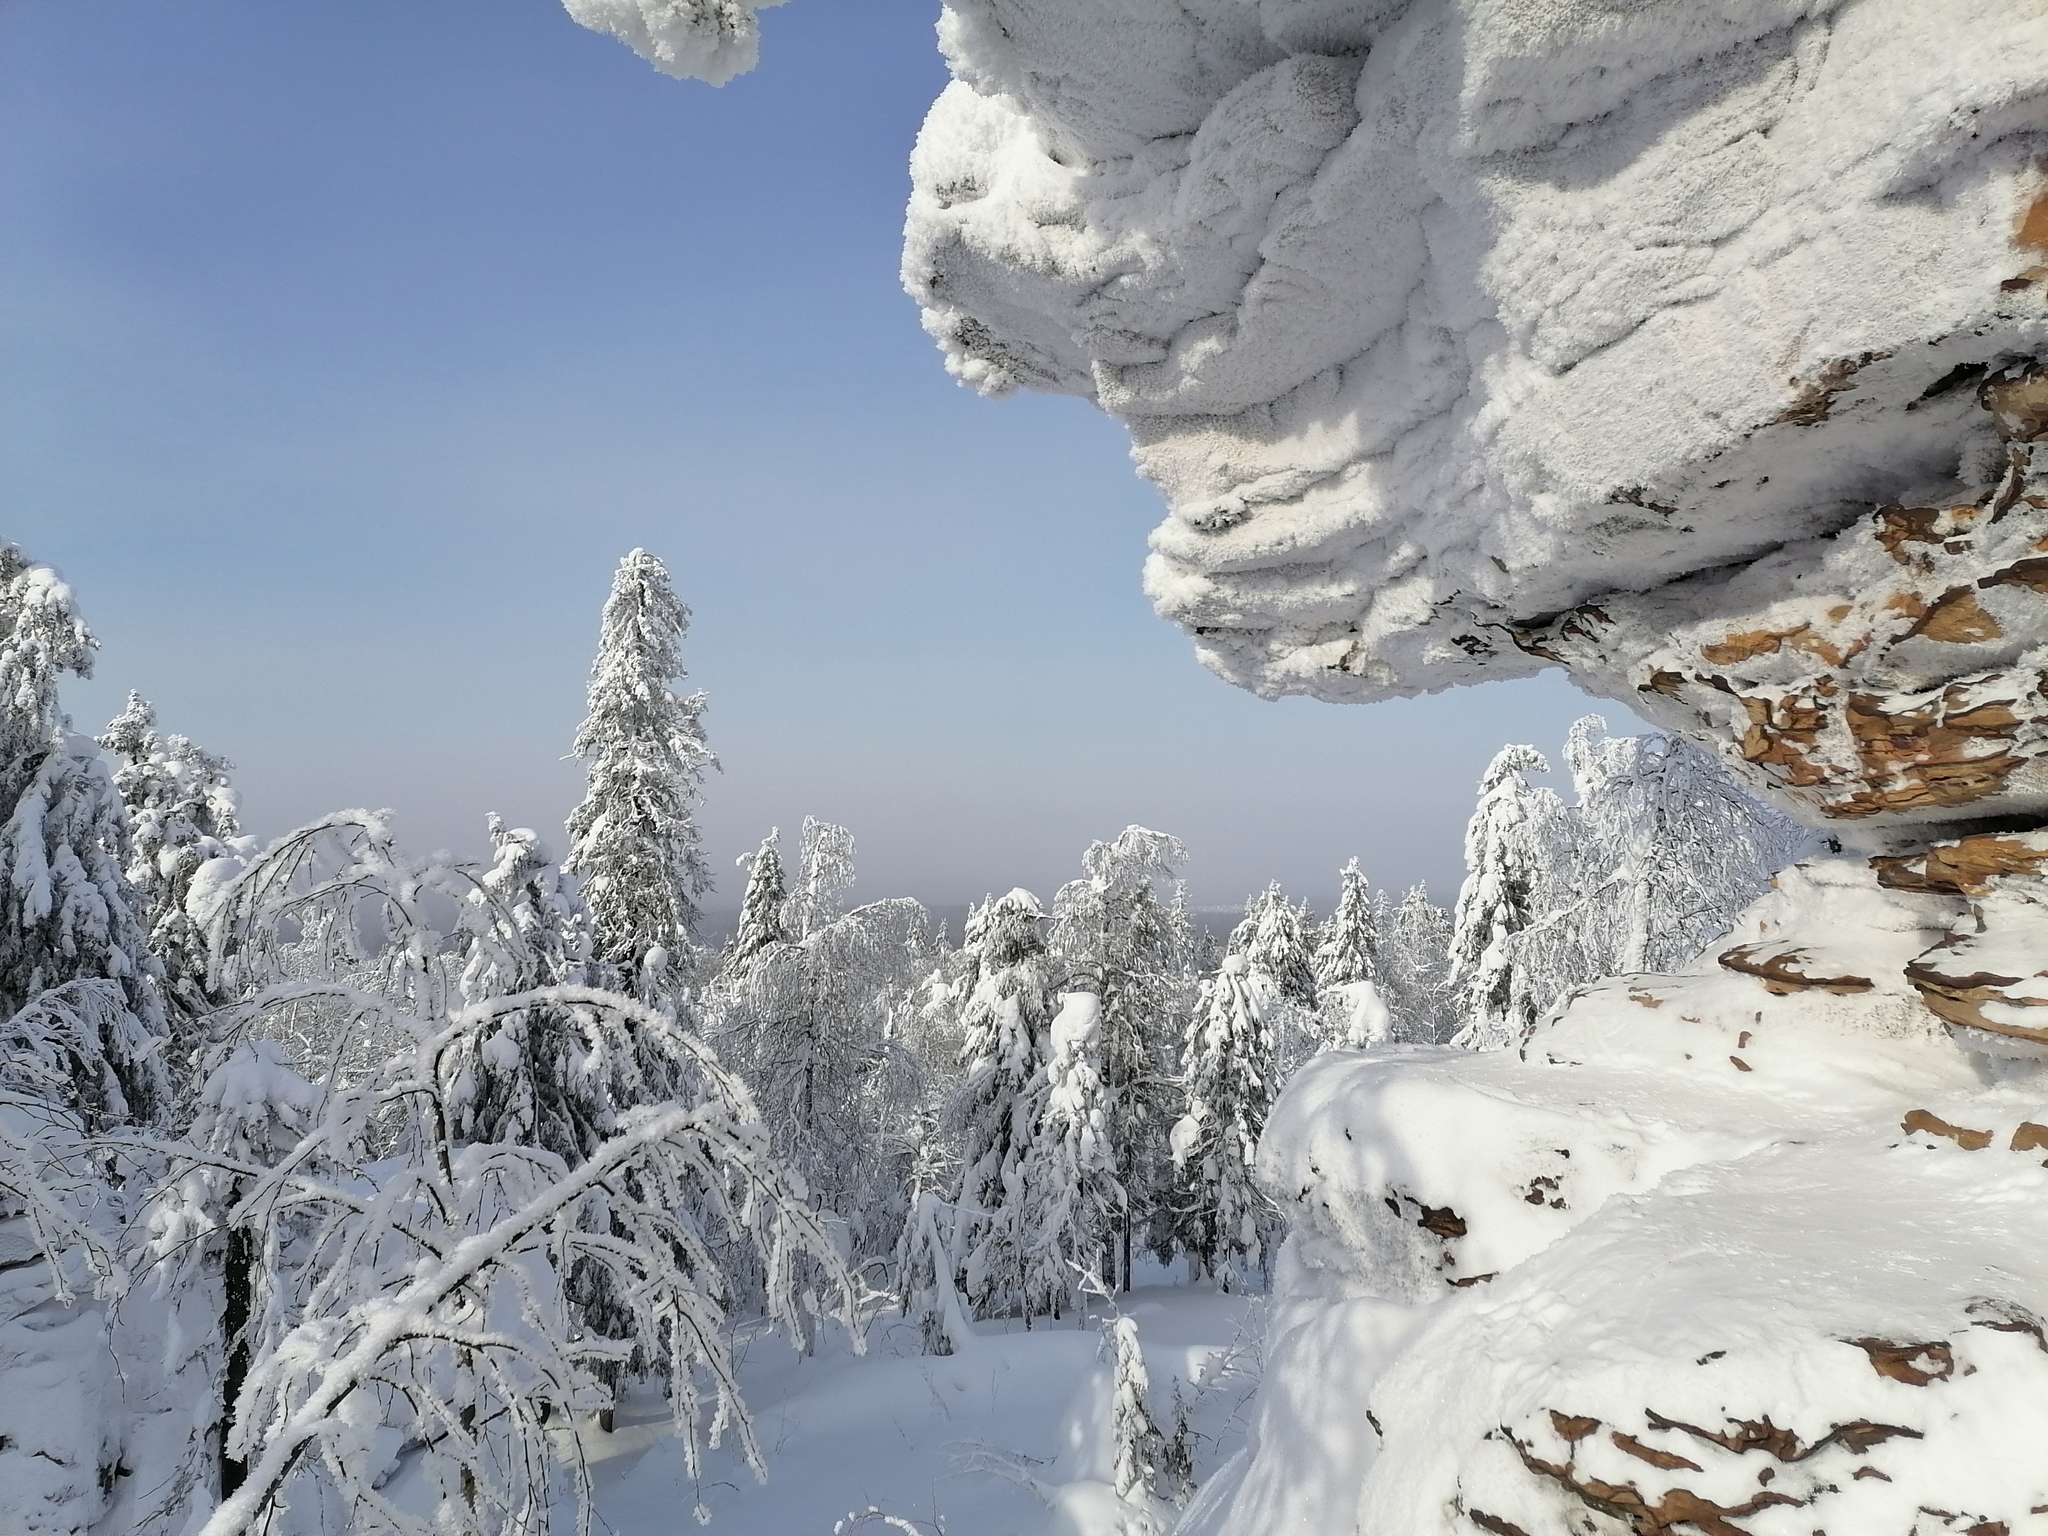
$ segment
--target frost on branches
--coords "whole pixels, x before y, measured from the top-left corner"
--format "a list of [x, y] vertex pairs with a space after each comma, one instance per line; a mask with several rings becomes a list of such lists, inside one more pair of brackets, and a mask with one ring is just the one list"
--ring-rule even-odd
[[703, 732], [704, 694], [677, 695], [670, 686], [684, 675], [680, 646], [690, 618], [661, 562], [640, 549], [622, 559], [601, 615], [600, 643], [589, 686], [587, 713], [573, 747], [586, 766], [588, 789], [568, 821], [571, 844], [564, 868], [580, 878], [591, 915], [595, 961], [603, 978], [627, 992], [659, 1001], [674, 991], [691, 958], [701, 899], [712, 885], [694, 818], [704, 776], [715, 763]]
[[[550, 883], [530, 843], [499, 828], [500, 859], [487, 877], [472, 880], [451, 951], [421, 917], [430, 892], [456, 892], [461, 871], [402, 858], [380, 819], [352, 812], [287, 837], [249, 867], [215, 917], [216, 977], [247, 995], [201, 1100], [209, 1106], [191, 1140], [128, 1143], [172, 1167], [153, 1199], [158, 1230], [193, 1234], [170, 1250], [199, 1265], [220, 1233], [249, 1272], [223, 1280], [245, 1310], [228, 1345], [222, 1501], [203, 1526], [207, 1536], [266, 1529], [282, 1507], [311, 1508], [355, 1530], [405, 1532], [545, 1530], [564, 1458], [583, 1526], [590, 1493], [577, 1416], [606, 1404], [622, 1369], [656, 1369], [667, 1377], [682, 1451], [694, 1475], [703, 1435], [735, 1434], [757, 1471], [762, 1463], [733, 1375], [731, 1254], [749, 1254], [760, 1286], [750, 1297], [772, 1321], [808, 1329], [816, 1280], [850, 1326], [853, 1286], [830, 1236], [775, 1153], [747, 1088], [668, 1013], [586, 985], [548, 983], [500, 994], [476, 980], [486, 969], [498, 984], [545, 976], [554, 939], [546, 917], [525, 909]], [[283, 1067], [266, 1035], [303, 1036], [292, 1015], [321, 1006], [348, 1031], [394, 1041], [390, 1055], [344, 1076], [334, 1055], [315, 1061], [317, 1088]], [[479, 1075], [523, 1075], [512, 1020], [550, 1020], [566, 1047], [523, 1070], [541, 1114], [502, 1116], [477, 1140]], [[317, 967], [284, 936], [297, 928], [324, 936]], [[635, 1064], [650, 1054], [668, 1067], [664, 1083], [648, 1083]], [[403, 1497], [386, 1478], [412, 1467]]]
[[1607, 975], [1671, 970], [1689, 962], [1723, 934], [1783, 867], [1823, 841], [1743, 790], [1711, 754], [1671, 734], [1609, 737], [1604, 719], [1588, 715], [1573, 725], [1565, 748], [1576, 797], [1570, 806], [1522, 776], [1548, 767], [1532, 747], [1506, 747], [1488, 769], [1466, 839], [1467, 876], [1451, 946], [1452, 975], [1467, 1022], [1459, 1042], [1481, 1048], [1519, 1042], [1538, 1019], [1580, 987]]
[[866, 1259], [891, 1252], [908, 1209], [905, 1182], [912, 1156], [910, 1125], [926, 1106], [925, 1065], [896, 1034], [896, 1024], [919, 980], [932, 970], [939, 951], [928, 913], [913, 899], [888, 899], [845, 910], [845, 893], [855, 883], [854, 840], [845, 828], [806, 817], [797, 885], [784, 895], [782, 869], [773, 834], [749, 860], [749, 879], [738, 931], [702, 1004], [722, 1055], [751, 1085], [780, 1151], [803, 1173], [813, 1197], [845, 1224], [856, 1255]]

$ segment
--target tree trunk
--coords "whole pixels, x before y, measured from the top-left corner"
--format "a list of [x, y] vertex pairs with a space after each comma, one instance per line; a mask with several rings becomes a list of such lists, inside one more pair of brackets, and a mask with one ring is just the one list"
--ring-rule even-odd
[[230, 1497], [247, 1481], [247, 1462], [228, 1454], [228, 1434], [233, 1422], [237, 1398], [247, 1378], [251, 1362], [251, 1348], [247, 1337], [253, 1294], [254, 1255], [252, 1234], [237, 1226], [228, 1230], [223, 1270], [224, 1292], [222, 1324], [226, 1352], [219, 1431], [219, 1486], [222, 1499]]

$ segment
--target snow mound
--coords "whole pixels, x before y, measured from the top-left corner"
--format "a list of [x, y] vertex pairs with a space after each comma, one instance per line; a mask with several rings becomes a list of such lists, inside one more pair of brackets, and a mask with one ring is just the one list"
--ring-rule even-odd
[[1618, 977], [1586, 988], [1518, 1051], [1467, 1052], [1411, 1047], [1324, 1054], [1300, 1071], [1276, 1109], [1260, 1151], [1260, 1178], [1294, 1222], [1277, 1274], [1267, 1379], [1247, 1456], [1180, 1527], [1186, 1534], [1267, 1529], [1544, 1536], [1671, 1527], [1772, 1536], [1827, 1530], [2035, 1530], [2048, 1496], [2048, 1067], [1989, 1059], [1962, 1047], [1921, 1000], [1908, 968], [1943, 943], [1965, 906], [1953, 892], [1885, 886], [1866, 862], [1835, 858], [1789, 870], [1719, 948], [1684, 975]]
[[2040, 166], [2048, 97], [2048, 13], [1989, 0], [1413, 0], [951, 0], [940, 33], [955, 79], [933, 107], [914, 155], [903, 277], [958, 377], [988, 394], [1023, 387], [1083, 395], [1129, 426], [1139, 466], [1169, 503], [1145, 577], [1158, 610], [1191, 631], [1207, 665], [1259, 693], [1364, 700], [1537, 669], [1505, 631], [1614, 592], [1648, 592], [1812, 539], [1982, 453], [1987, 431], [1970, 388], [1986, 366], [2048, 348], [2048, 215]]
[[783, 0], [562, 0], [567, 11], [580, 25], [618, 38], [664, 74], [680, 79], [698, 79], [717, 87], [753, 69], [758, 61], [759, 36], [756, 12], [780, 4]]

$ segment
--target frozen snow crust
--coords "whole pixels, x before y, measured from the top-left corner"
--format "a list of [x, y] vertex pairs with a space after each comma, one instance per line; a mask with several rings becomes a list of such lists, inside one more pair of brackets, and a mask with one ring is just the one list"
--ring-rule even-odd
[[1967, 916], [1957, 895], [1886, 888], [1863, 860], [1825, 860], [1791, 869], [1721, 948], [1686, 975], [1621, 977], [1587, 989], [1519, 1051], [1469, 1053], [1416, 1047], [1327, 1053], [1300, 1071], [1278, 1106], [1261, 1149], [1260, 1177], [1294, 1221], [1276, 1287], [1267, 1377], [1250, 1448], [1190, 1515], [1183, 1532], [1428, 1533], [1706, 1532], [1708, 1536], [2048, 1531], [2048, 1068], [1967, 1051], [1926, 1007], [1905, 969]]
[[1081, 394], [1128, 424], [1139, 465], [1169, 502], [1145, 577], [1158, 610], [1191, 631], [1208, 666], [1258, 693], [1364, 700], [1537, 669], [1505, 631], [1614, 592], [1647, 592], [1691, 576], [1687, 602], [1711, 613], [1716, 585], [1774, 548], [1841, 530], [1873, 506], [1974, 468], [1990, 440], [1971, 388], [1977, 369], [2047, 352], [2048, 215], [2040, 159], [2048, 143], [2048, 11], [2000, 0], [1637, 0], [950, 0], [940, 31], [956, 80], [934, 106], [914, 156], [904, 275], [958, 376], [990, 394], [1025, 387]]

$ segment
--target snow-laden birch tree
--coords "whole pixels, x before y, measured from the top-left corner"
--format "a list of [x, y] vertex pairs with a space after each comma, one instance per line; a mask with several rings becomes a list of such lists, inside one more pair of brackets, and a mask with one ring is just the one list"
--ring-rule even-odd
[[1462, 1026], [1456, 994], [1449, 984], [1449, 953], [1453, 930], [1453, 915], [1430, 899], [1426, 884], [1419, 884], [1406, 891], [1398, 905], [1376, 900], [1376, 915], [1389, 938], [1385, 949], [1386, 973], [1383, 997], [1392, 1015], [1392, 1026], [1397, 1039], [1419, 1043], [1446, 1043]]
[[1675, 734], [1612, 737], [1602, 716], [1588, 715], [1571, 726], [1564, 753], [1576, 797], [1564, 824], [1566, 843], [1550, 909], [1524, 941], [1550, 1000], [1597, 976], [1671, 970], [1688, 963], [1728, 929], [1741, 909], [1762, 894], [1780, 867], [1815, 850], [1822, 840], [1740, 789], [1714, 756]]
[[706, 772], [717, 764], [704, 738], [704, 694], [679, 695], [670, 686], [685, 676], [681, 652], [690, 617], [661, 561], [637, 548], [621, 561], [602, 611], [599, 650], [592, 669], [586, 716], [575, 737], [574, 752], [585, 763], [588, 788], [567, 823], [572, 845], [563, 867], [579, 878], [591, 913], [597, 979], [660, 1004], [676, 993], [694, 966], [694, 938], [702, 899], [712, 885], [694, 816]]
[[[248, 1286], [247, 1373], [237, 1389], [224, 1451], [243, 1476], [205, 1525], [206, 1536], [265, 1530], [286, 1503], [362, 1532], [544, 1532], [554, 1505], [554, 1470], [566, 1452], [582, 1529], [587, 1529], [589, 1483], [575, 1416], [608, 1403], [616, 1372], [638, 1361], [666, 1374], [680, 1445], [694, 1476], [704, 1432], [733, 1432], [757, 1469], [762, 1461], [734, 1378], [732, 1253], [752, 1253], [760, 1308], [774, 1321], [808, 1329], [809, 1294], [819, 1283], [851, 1327], [852, 1280], [796, 1178], [775, 1155], [748, 1089], [670, 1015], [620, 994], [566, 983], [465, 1001], [455, 959], [495, 945], [502, 978], [539, 972], [506, 889], [534, 889], [529, 861], [510, 845], [463, 915], [468, 941], [451, 957], [424, 915], [430, 893], [453, 890], [445, 863], [404, 860], [380, 818], [350, 812], [290, 836], [250, 864], [214, 915], [215, 981], [244, 995], [208, 1094], [234, 1096], [221, 1077], [251, 1070], [238, 1045], [275, 1035], [281, 1014], [317, 998], [397, 1048], [356, 1075], [312, 1061], [313, 1122], [281, 1156], [222, 1146], [220, 1138], [129, 1143], [173, 1168], [157, 1195], [160, 1225], [246, 1234], [261, 1269]], [[508, 1017], [545, 1013], [574, 1023], [590, 1055], [630, 1061], [635, 1041], [655, 1037], [678, 1070], [665, 1099], [615, 1104], [574, 1162], [543, 1146], [464, 1138], [462, 1104]], [[388, 1428], [399, 1431], [399, 1459], [419, 1462], [430, 1506], [424, 1512], [387, 1494]], [[605, 1296], [624, 1312], [624, 1326], [595, 1326], [579, 1294]], [[285, 935], [304, 928], [319, 936], [326, 965], [317, 971]]]
[[741, 929], [703, 1003], [722, 1056], [751, 1083], [780, 1151], [803, 1173], [815, 1198], [846, 1223], [853, 1251], [862, 1259], [891, 1253], [909, 1208], [907, 1190], [920, 1110], [927, 1108], [921, 1065], [895, 1038], [895, 1023], [937, 958], [936, 939], [926, 909], [911, 899], [887, 899], [845, 911], [845, 894], [855, 881], [853, 837], [845, 828], [807, 817], [796, 883], [778, 909], [769, 910], [768, 896], [782, 885], [772, 837], [753, 858]]

